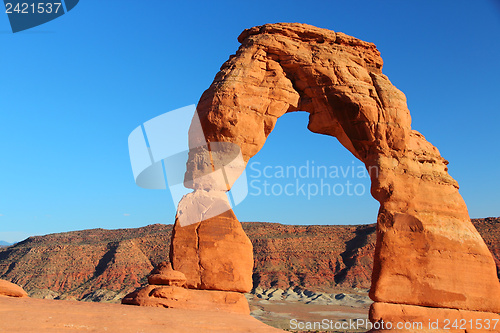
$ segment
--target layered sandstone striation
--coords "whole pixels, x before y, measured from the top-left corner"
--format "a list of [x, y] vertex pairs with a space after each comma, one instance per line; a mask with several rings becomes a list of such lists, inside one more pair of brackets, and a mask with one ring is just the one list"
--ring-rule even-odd
[[[382, 58], [374, 45], [343, 34], [302, 24], [279, 23], [260, 26], [245, 30], [239, 37], [241, 45], [236, 54], [223, 64], [213, 83], [200, 99], [197, 112], [208, 145], [200, 147], [199, 136], [190, 132], [190, 150], [185, 181], [197, 192], [218, 193], [231, 187], [231, 181], [220, 182], [213, 186], [203, 178], [216, 169], [210, 153], [210, 143], [228, 142], [237, 145], [245, 163], [261, 149], [280, 116], [288, 112], [305, 111], [310, 114], [308, 127], [311, 131], [336, 137], [342, 145], [365, 164], [372, 181], [371, 193], [380, 204], [377, 226], [377, 239], [370, 297], [376, 302], [491, 312], [500, 312], [500, 288], [494, 261], [485, 243], [470, 221], [466, 206], [458, 191], [458, 184], [447, 172], [447, 162], [424, 136], [411, 128], [411, 119], [404, 94], [396, 88], [382, 72]], [[176, 250], [174, 234], [172, 254], [175, 269], [194, 259]], [[228, 253], [217, 258], [237, 268], [236, 275], [243, 275], [245, 269], [234, 264], [236, 257]], [[232, 290], [230, 280], [213, 285], [215, 289]], [[208, 274], [205, 267], [198, 265], [195, 273], [188, 273], [187, 277]], [[197, 238], [191, 237], [190, 244]], [[374, 309], [373, 318], [378, 316]], [[175, 230], [182, 229], [177, 224]]]

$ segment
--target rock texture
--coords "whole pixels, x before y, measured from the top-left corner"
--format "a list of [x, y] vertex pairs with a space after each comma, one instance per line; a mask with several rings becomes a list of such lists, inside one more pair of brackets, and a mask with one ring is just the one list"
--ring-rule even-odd
[[[96, 229], [32, 237], [11, 247], [0, 250], [0, 278], [15, 282], [23, 287], [32, 298], [70, 299], [103, 302], [119, 302], [124, 296], [137, 288], [137, 280], [142, 286], [148, 282], [147, 276], [152, 271], [140, 270], [124, 271], [122, 261], [125, 256], [131, 267], [141, 267], [145, 256], [149, 267], [153, 267], [169, 256], [169, 248], [172, 226], [156, 224], [144, 228], [111, 230]], [[345, 226], [303, 226], [258, 222], [242, 222], [243, 229], [253, 243], [255, 262], [253, 276], [254, 290], [277, 288], [284, 290], [297, 287], [303, 290], [332, 292], [337, 290], [354, 288], [369, 289], [371, 278], [376, 237], [375, 225]], [[472, 220], [475, 226], [485, 240], [494, 257], [500, 272], [500, 217]], [[125, 241], [130, 241], [136, 244], [140, 251], [140, 256], [133, 248], [119, 256], [107, 255], [107, 248]]]
[[[396, 88], [382, 72], [382, 58], [374, 45], [343, 34], [302, 24], [279, 23], [246, 29], [238, 38], [242, 44], [236, 54], [223, 64], [213, 83], [199, 100], [198, 113], [207, 144], [205, 148], [191, 149], [187, 165], [186, 180], [196, 191], [224, 191], [221, 183], [212, 188], [202, 177], [215, 169], [210, 153], [210, 143], [229, 142], [239, 146], [245, 163], [261, 149], [280, 116], [288, 112], [305, 111], [310, 114], [308, 127], [311, 131], [336, 137], [342, 145], [365, 164], [372, 181], [371, 193], [380, 204], [377, 226], [377, 239], [371, 293], [372, 299], [377, 302], [414, 305], [427, 307], [500, 312], [500, 287], [493, 259], [485, 243], [470, 221], [466, 206], [458, 191], [458, 184], [447, 172], [447, 162], [435, 147], [426, 140], [423, 135], [411, 128], [411, 119], [404, 94]], [[171, 254], [176, 270], [193, 257], [177, 250], [174, 243]], [[227, 290], [232, 283], [229, 279], [212, 286], [216, 289]], [[208, 269], [199, 265], [196, 274], [187, 273], [187, 277], [204, 274], [209, 275]], [[199, 147], [199, 136], [191, 135], [189, 147]], [[237, 259], [229, 253], [218, 258], [232, 263]], [[244, 275], [244, 270], [237, 270], [237, 275]]]
[[61, 298], [72, 297], [85, 300], [117, 301], [146, 282], [146, 277], [157, 264], [168, 257], [168, 245], [171, 235], [172, 226], [154, 225], [142, 228], [110, 230], [99, 229], [87, 230], [31, 237], [11, 247], [0, 249], [0, 277], [14, 282], [22, 286], [32, 296], [51, 298]]
[[252, 241], [255, 251], [255, 266], [253, 275], [254, 287], [267, 289], [273, 287], [285, 290], [291, 287], [296, 287], [312, 290], [348, 289], [353, 288], [369, 289], [371, 278], [376, 237], [375, 230], [375, 225], [345, 226], [294, 226], [259, 222], [244, 224], [244, 229]]
[[243, 292], [249, 292], [252, 287], [253, 254], [252, 245], [232, 211], [228, 210], [224, 213], [201, 222], [181, 227], [177, 221], [174, 227], [171, 246], [171, 261], [175, 269], [184, 273], [187, 278], [187, 286], [196, 289], [221, 290]]
[[236, 292], [205, 290], [187, 289], [174, 286], [167, 286], [149, 285], [124, 297], [121, 303], [131, 305], [172, 308], [177, 309], [185, 309], [205, 311], [220, 311], [244, 314], [249, 315], [250, 311], [248, 303], [244, 295]]
[[19, 286], [15, 284], [5, 280], [0, 279], [0, 296], [17, 297], [28, 297], [28, 294]]

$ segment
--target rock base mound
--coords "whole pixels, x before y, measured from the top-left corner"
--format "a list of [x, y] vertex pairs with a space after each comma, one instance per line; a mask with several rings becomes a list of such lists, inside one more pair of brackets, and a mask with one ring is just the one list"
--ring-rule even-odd
[[122, 300], [122, 304], [156, 307], [160, 307], [206, 311], [221, 311], [244, 314], [250, 314], [249, 306], [244, 294], [233, 292], [206, 290], [187, 289], [174, 286], [167, 286], [149, 285], [128, 295]]
[[186, 276], [181, 272], [173, 270], [170, 263], [162, 262], [152, 272], [148, 279], [150, 284], [129, 294], [122, 299], [122, 304], [136, 305], [141, 306], [174, 308], [207, 311], [221, 311], [244, 314], [250, 314], [249, 306], [244, 294], [237, 292], [210, 290], [205, 290], [189, 289], [185, 288]]

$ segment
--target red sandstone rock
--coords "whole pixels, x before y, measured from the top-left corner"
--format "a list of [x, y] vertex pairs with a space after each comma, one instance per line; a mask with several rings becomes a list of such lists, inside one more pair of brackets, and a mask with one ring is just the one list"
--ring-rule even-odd
[[171, 260], [173, 268], [184, 273], [187, 279], [187, 286], [190, 288], [216, 290], [244, 292], [249, 292], [252, 287], [252, 276], [253, 262], [252, 245], [232, 211], [229, 210], [222, 214], [195, 224], [182, 227], [177, 220], [173, 230], [171, 248]]
[[28, 294], [19, 286], [15, 284], [5, 280], [0, 280], [0, 296], [19, 297], [28, 297]]
[[[383, 303], [377, 302], [372, 304], [370, 311], [370, 318], [374, 323], [378, 321], [380, 326], [386, 329], [375, 329], [369, 332], [386, 333], [392, 332], [417, 333], [473, 333], [500, 332], [500, 315], [488, 312], [472, 311], [442, 308], [440, 309], [409, 305]], [[399, 322], [401, 329], [396, 329]], [[383, 320], [386, 324], [381, 324]]]
[[0, 297], [0, 332], [34, 332], [38, 333], [69, 332], [115, 332], [126, 333], [149, 332], [165, 332], [186, 333], [203, 332], [222, 333], [233, 332], [243, 333], [254, 332], [265, 333], [284, 332], [262, 323], [248, 315], [233, 313], [211, 311], [172, 309], [149, 307], [126, 306], [119, 304], [93, 303], [56, 300], [45, 300], [29, 298], [20, 298]]
[[[421, 134], [411, 128], [411, 120], [405, 97], [382, 73], [382, 58], [374, 45], [343, 34], [302, 24], [279, 23], [246, 29], [239, 37], [242, 46], [221, 68], [209, 89], [202, 95], [197, 108], [202, 128], [208, 142], [230, 142], [239, 146], [245, 163], [261, 149], [280, 116], [287, 112], [305, 111], [310, 113], [308, 128], [313, 132], [333, 136], [355, 156], [365, 163], [372, 180], [371, 194], [380, 204], [371, 296], [376, 302], [410, 304], [431, 307], [500, 312], [500, 289], [493, 257], [470, 221], [465, 203], [459, 193], [457, 183], [447, 172], [447, 162]], [[232, 290], [233, 280], [244, 280], [242, 268], [226, 278], [220, 272], [217, 261], [229, 262], [232, 266], [240, 254], [251, 249], [237, 252], [216, 251], [210, 230], [205, 234], [207, 243], [197, 242], [202, 233], [196, 231], [205, 221], [195, 227], [183, 230], [176, 225], [171, 255], [175, 268], [184, 272], [192, 285], [197, 287]], [[215, 168], [209, 154], [193, 149], [189, 155], [186, 180], [200, 179]], [[207, 188], [206, 184], [194, 182], [190, 184], [196, 193]], [[205, 284], [205, 276], [217, 276], [216, 283]], [[208, 266], [200, 265], [198, 261], [210, 257]], [[211, 254], [201, 255], [206, 244]], [[237, 221], [232, 215], [227, 221]], [[232, 234], [231, 227], [225, 233]], [[194, 135], [189, 140], [198, 140]]]
[[123, 304], [181, 309], [188, 309], [204, 311], [220, 311], [245, 314], [250, 314], [249, 305], [244, 295], [240, 293], [223, 291], [204, 290], [186, 289], [174, 286], [160, 286], [150, 285], [126, 296], [122, 301]]
[[[92, 300], [97, 301], [121, 298], [137, 288], [136, 281], [147, 282], [147, 276], [151, 271], [140, 270], [145, 255], [151, 268], [169, 256], [169, 251], [172, 225], [157, 225], [142, 228], [114, 230], [94, 229], [33, 237], [9, 248], [0, 249], [0, 278], [17, 282], [33, 297], [43, 297], [42, 290], [57, 297]], [[372, 270], [376, 236], [375, 225], [348, 226], [344, 225], [299, 226], [260, 222], [242, 222], [243, 229], [252, 242], [254, 250], [254, 286], [269, 289], [272, 285], [282, 289], [296, 286], [315, 291], [336, 287], [347, 288], [369, 288]], [[485, 240], [500, 270], [500, 218], [487, 218], [473, 220], [474, 225]], [[118, 256], [111, 256], [101, 249], [112, 248], [125, 239], [133, 240], [144, 256], [139, 256], [135, 248], [130, 248]], [[125, 273], [121, 261], [127, 256], [129, 271]], [[92, 278], [99, 275], [108, 277], [108, 280]], [[50, 246], [56, 242], [58, 247]], [[87, 290], [83, 297], [82, 290]], [[98, 264], [105, 262], [106, 266]]]

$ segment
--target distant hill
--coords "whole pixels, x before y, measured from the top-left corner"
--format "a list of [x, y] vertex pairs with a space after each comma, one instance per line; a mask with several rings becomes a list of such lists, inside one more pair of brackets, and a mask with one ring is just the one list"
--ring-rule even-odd
[[[34, 297], [56, 298], [101, 301], [116, 301], [146, 282], [146, 277], [157, 263], [168, 259], [172, 225], [158, 224], [140, 228], [111, 230], [95, 229], [31, 237], [10, 247], [0, 249], [0, 279], [9, 280], [20, 285]], [[307, 289], [319, 291], [332, 289], [369, 288], [376, 237], [376, 224], [352, 226], [321, 225], [309, 226], [284, 225], [276, 223], [253, 222], [242, 224], [254, 247], [255, 264], [253, 278], [255, 287], [259, 286], [265, 289], [273, 286], [285, 289], [291, 286], [300, 286]], [[473, 219], [475, 225], [493, 254], [498, 268], [500, 268], [500, 218]]]
[[0, 247], [9, 246], [13, 244], [5, 241], [0, 240]]

